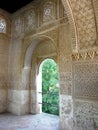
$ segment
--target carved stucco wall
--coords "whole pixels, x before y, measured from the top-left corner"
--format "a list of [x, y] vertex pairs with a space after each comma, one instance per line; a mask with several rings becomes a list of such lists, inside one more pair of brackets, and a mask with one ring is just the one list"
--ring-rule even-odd
[[[74, 25], [76, 29], [76, 34], [77, 38], [78, 48], [80, 50], [85, 50], [89, 49], [96, 48], [98, 43], [97, 44], [96, 28], [95, 23], [95, 19], [93, 7], [92, 0], [79, 0], [81, 1], [75, 0], [62, 0], [63, 3], [65, 8], [66, 8], [66, 3], [68, 3], [70, 7], [70, 11], [67, 12], [73, 16]], [[69, 19], [71, 19], [70, 17], [70, 16], [69, 14]], [[70, 22], [71, 21], [73, 20], [70, 20]]]
[[98, 35], [98, 1], [96, 0], [91, 0], [93, 1], [92, 5], [93, 3], [94, 14], [96, 22], [97, 30], [97, 37]]
[[73, 124], [74, 130], [79, 130], [77, 129], [84, 130], [97, 130], [98, 128], [98, 100], [97, 102], [98, 96], [98, 87], [97, 89], [98, 83], [98, 53], [97, 51], [94, 51], [90, 52], [84, 52], [76, 54], [72, 56], [73, 62], [73, 96], [74, 101]]
[[[33, 52], [35, 48], [39, 43], [43, 39], [49, 38], [53, 40], [56, 47], [58, 54], [59, 73], [60, 79], [60, 114], [61, 130], [65, 130], [65, 126], [69, 130], [73, 129], [72, 127], [74, 126], [74, 130], [90, 130], [91, 128], [95, 130], [97, 129], [96, 123], [91, 121], [92, 123], [92, 128], [89, 120], [97, 120], [92, 114], [91, 110], [95, 108], [97, 112], [97, 106], [94, 99], [97, 99], [97, 88], [96, 86], [97, 82], [96, 78], [92, 79], [93, 76], [97, 76], [97, 59], [92, 61], [93, 57], [97, 55], [98, 53], [90, 51], [88, 51], [92, 49], [97, 50], [97, 38], [95, 16], [93, 8], [92, 1], [90, 0], [62, 0], [64, 6], [66, 10], [65, 12], [60, 1], [50, 0], [49, 3], [47, 1], [43, 0], [40, 7], [35, 4], [34, 8], [32, 3], [19, 11], [12, 15], [12, 36], [10, 50], [10, 67], [9, 71], [10, 71], [11, 84], [9, 90], [9, 105], [8, 110], [18, 115], [28, 113], [30, 110], [32, 113], [36, 113], [35, 108], [36, 110], [36, 105], [34, 106], [35, 101], [36, 101], [35, 97], [36, 87], [35, 81], [36, 67], [38, 66], [32, 64], [32, 71], [31, 68], [31, 60]], [[29, 87], [33, 87], [33, 92], [31, 89], [31, 94], [32, 104], [29, 109], [28, 104], [30, 103], [29, 92]], [[34, 78], [32, 81], [33, 86], [29, 86], [30, 69]], [[32, 63], [37, 63], [36, 59], [32, 59]], [[85, 119], [87, 124], [82, 125]], [[89, 108], [90, 112], [90, 115], [88, 111], [84, 110]], [[82, 116], [81, 112], [83, 108], [84, 113]], [[29, 56], [29, 50], [32, 51]], [[82, 52], [80, 53], [72, 53], [73, 52]], [[87, 112], [86, 118], [84, 116]], [[27, 58], [26, 62], [23, 61]], [[81, 120], [78, 123], [78, 119]], [[78, 115], [80, 117], [77, 119]], [[74, 77], [77, 75], [77, 78]], [[91, 73], [94, 71], [95, 73]], [[88, 78], [84, 77], [88, 76]], [[48, 9], [47, 11], [46, 6]]]
[[[97, 55], [98, 55], [97, 50], [97, 31], [96, 27], [97, 23], [97, 1], [92, 1], [88, 0], [88, 1], [83, 0], [83, 1], [72, 0], [66, 1], [62, 0], [64, 4], [67, 2], [69, 3], [72, 11], [73, 17], [75, 24], [76, 28], [76, 32], [78, 40], [78, 51], [82, 53], [76, 53], [72, 55], [73, 60], [72, 69], [73, 73], [72, 74], [73, 83], [72, 81], [73, 87], [72, 91], [73, 95], [73, 119], [73, 129], [76, 130], [94, 130], [98, 129], [97, 124], [98, 121], [97, 116], [98, 110], [97, 99], [98, 99], [97, 95], [98, 91], [97, 88], [98, 66], [97, 67], [98, 62]], [[92, 50], [95, 49], [94, 51]], [[74, 60], [75, 57], [75, 62]], [[94, 12], [95, 10], [95, 14]]]

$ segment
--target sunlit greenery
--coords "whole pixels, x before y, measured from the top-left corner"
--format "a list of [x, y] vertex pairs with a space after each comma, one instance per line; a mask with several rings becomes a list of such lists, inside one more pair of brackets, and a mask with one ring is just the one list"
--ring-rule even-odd
[[43, 112], [52, 114], [59, 115], [59, 85], [58, 80], [59, 82], [58, 77], [58, 67], [55, 61], [51, 59], [47, 59], [43, 64], [42, 69], [42, 93], [43, 91], [42, 97], [42, 101], [43, 105], [42, 106], [42, 110]]

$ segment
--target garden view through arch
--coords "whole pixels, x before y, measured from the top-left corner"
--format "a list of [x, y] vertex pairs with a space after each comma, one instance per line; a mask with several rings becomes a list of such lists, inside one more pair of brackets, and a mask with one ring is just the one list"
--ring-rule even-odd
[[55, 60], [48, 58], [44, 60], [43, 60], [40, 65], [39, 69], [39, 73], [37, 77], [37, 93], [39, 94], [37, 94], [40, 106], [40, 112], [48, 113], [50, 114], [59, 115], [59, 81], [58, 66], [56, 62], [55, 61]]

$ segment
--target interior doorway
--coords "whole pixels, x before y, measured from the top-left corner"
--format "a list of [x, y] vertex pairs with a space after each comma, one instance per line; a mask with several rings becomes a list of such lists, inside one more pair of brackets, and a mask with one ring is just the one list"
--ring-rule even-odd
[[40, 111], [46, 113], [50, 114], [59, 115], [59, 81], [58, 66], [56, 62], [55, 61], [55, 60], [48, 58], [44, 60], [43, 61], [40, 66], [39, 69], [39, 73], [37, 79], [37, 87], [38, 97], [37, 97], [39, 102], [38, 102], [40, 106]]

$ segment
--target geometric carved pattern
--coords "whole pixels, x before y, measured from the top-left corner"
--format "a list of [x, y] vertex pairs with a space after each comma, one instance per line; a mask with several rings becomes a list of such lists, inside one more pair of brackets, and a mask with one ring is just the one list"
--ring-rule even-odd
[[95, 22], [93, 9], [91, 0], [70, 0], [71, 2], [72, 9], [75, 20], [78, 33], [78, 41], [80, 49], [87, 49], [95, 46], [96, 42], [96, 31]]
[[60, 89], [60, 93], [66, 95], [71, 95], [72, 91], [72, 81], [71, 66], [71, 61], [70, 63], [71, 59], [71, 57], [69, 54], [67, 57], [66, 52], [65, 48], [66, 48], [63, 42], [60, 44], [60, 50], [61, 50], [59, 54], [59, 63], [60, 77], [60, 87], [61, 85]]
[[35, 12], [32, 8], [32, 10], [30, 10], [26, 13], [25, 18], [25, 30], [28, 31], [29, 31], [35, 28], [36, 26], [36, 21]]
[[95, 63], [87, 62], [77, 62], [73, 64], [73, 77], [74, 87], [74, 91], [73, 93], [75, 94], [73, 94], [75, 98], [79, 98], [92, 99], [98, 99], [98, 63], [96, 61], [92, 61]]
[[60, 94], [67, 95], [71, 95], [72, 91], [71, 93], [72, 89], [71, 91], [72, 85], [72, 78], [71, 73], [68, 73], [64, 72], [66, 73], [63, 72], [61, 73], [60, 74], [60, 82], [59, 80], [60, 84], [60, 87], [61, 85], [60, 90]]
[[83, 61], [87, 60], [91, 60], [96, 59], [98, 58], [98, 51], [96, 50], [94, 51], [90, 51], [86, 52], [88, 51], [77, 53], [73, 53], [72, 56], [72, 60], [74, 61], [78, 61], [85, 60]]

